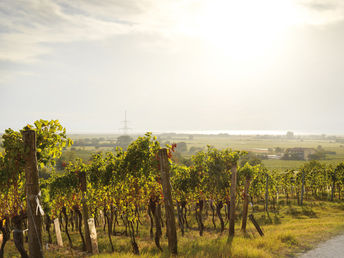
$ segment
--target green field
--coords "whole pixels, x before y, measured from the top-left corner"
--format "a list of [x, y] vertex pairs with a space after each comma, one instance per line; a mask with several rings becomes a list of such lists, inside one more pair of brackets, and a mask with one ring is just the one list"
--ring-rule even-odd
[[[186, 143], [188, 151], [180, 153], [186, 158], [190, 158], [193, 153], [189, 151], [192, 147], [196, 147], [204, 149], [209, 145], [219, 148], [230, 148], [234, 150], [241, 150], [251, 152], [258, 154], [264, 153], [267, 154], [273, 154], [275, 153], [268, 150], [270, 149], [274, 149], [278, 147], [284, 149], [298, 147], [315, 149], [320, 146], [327, 151], [335, 152], [336, 154], [327, 154], [325, 159], [319, 161], [335, 165], [344, 160], [344, 143], [341, 142], [342, 138], [340, 137], [328, 136], [297, 136], [293, 139], [289, 139], [283, 136], [265, 136], [245, 135], [241, 136], [223, 135], [199, 135], [165, 134], [156, 134], [162, 146], [166, 143], [177, 143], [177, 152], [178, 150], [178, 143], [182, 142]], [[298, 160], [286, 160], [264, 159], [263, 164], [270, 169], [278, 169], [282, 170], [289, 169], [297, 169], [305, 162]], [[115, 149], [110, 147], [80, 146], [73, 147], [76, 151], [76, 155], [84, 159], [88, 159], [91, 155], [91, 153], [110, 151]], [[114, 142], [119, 135], [108, 135], [70, 135], [75, 140], [88, 138], [91, 139], [93, 137], [104, 140], [102, 141]], [[139, 136], [134, 134], [131, 138], [135, 139]]]

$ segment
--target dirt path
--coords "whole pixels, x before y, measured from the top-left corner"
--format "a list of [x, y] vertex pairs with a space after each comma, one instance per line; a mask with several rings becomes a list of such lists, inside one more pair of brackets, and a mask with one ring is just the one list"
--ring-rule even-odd
[[320, 258], [338, 258], [342, 257], [344, 258], [344, 235], [340, 235], [340, 236], [335, 237], [323, 243], [319, 244], [316, 248], [305, 253], [299, 256], [301, 258], [315, 258], [313, 257]]

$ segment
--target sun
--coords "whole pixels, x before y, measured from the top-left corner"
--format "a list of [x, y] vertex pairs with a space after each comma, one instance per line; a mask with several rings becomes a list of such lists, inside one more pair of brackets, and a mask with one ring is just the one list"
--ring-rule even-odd
[[200, 38], [211, 45], [218, 51], [236, 60], [250, 60], [258, 58], [264, 58], [274, 48], [281, 44], [287, 29], [297, 23], [299, 18], [298, 10], [292, 1], [282, 0], [212, 0], [203, 3], [202, 8], [197, 10], [197, 13], [183, 21], [183, 27], [186, 32]]

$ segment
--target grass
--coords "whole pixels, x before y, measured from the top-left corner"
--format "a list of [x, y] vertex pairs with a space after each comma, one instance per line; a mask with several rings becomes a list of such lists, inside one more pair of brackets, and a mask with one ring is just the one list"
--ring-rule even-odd
[[[228, 231], [226, 230], [221, 234], [219, 231], [219, 221], [216, 219], [217, 229], [214, 230], [211, 221], [210, 210], [205, 220], [206, 229], [202, 237], [199, 236], [193, 212], [188, 218], [192, 229], [187, 230], [183, 238], [178, 229], [178, 257], [289, 257], [314, 247], [316, 244], [344, 231], [344, 203], [338, 202], [333, 203], [322, 201], [315, 201], [313, 202], [306, 202], [304, 207], [293, 205], [280, 206], [275, 212], [270, 212], [269, 216], [263, 212], [263, 206], [260, 204], [255, 206], [258, 210], [254, 213], [256, 219], [264, 231], [265, 237], [260, 237], [252, 224], [248, 222], [247, 234], [240, 232], [240, 212], [238, 212], [238, 220], [236, 226], [236, 234], [234, 238], [228, 239]], [[165, 228], [163, 228], [163, 236], [161, 240], [161, 244], [164, 252], [160, 253], [155, 246], [154, 242], [150, 240], [147, 226], [140, 227], [140, 233], [137, 238], [137, 242], [140, 249], [141, 257], [169, 257], [167, 242], [165, 235]], [[81, 243], [79, 235], [73, 231], [72, 238], [75, 250], [66, 247], [58, 249], [55, 245], [51, 246], [49, 250], [45, 251], [45, 257], [83, 257], [88, 255], [81, 251]], [[116, 257], [138, 257], [131, 253], [131, 246], [128, 237], [122, 236], [112, 236]], [[93, 256], [98, 258], [113, 257], [107, 236], [101, 227], [97, 228], [100, 255]], [[19, 257], [15, 249], [12, 241], [8, 241], [5, 250], [5, 257]], [[65, 246], [68, 245], [66, 234], [62, 232]], [[144, 224], [148, 225], [147, 218], [142, 216]], [[115, 230], [123, 232], [124, 227], [120, 226]], [[44, 236], [46, 242], [46, 234]], [[27, 243], [25, 247], [27, 251]]]

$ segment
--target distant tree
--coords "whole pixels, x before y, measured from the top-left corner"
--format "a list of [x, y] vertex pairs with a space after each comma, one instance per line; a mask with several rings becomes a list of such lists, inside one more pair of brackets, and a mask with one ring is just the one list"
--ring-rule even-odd
[[275, 150], [276, 153], [282, 153], [283, 151], [283, 149], [279, 147], [276, 147]]
[[257, 155], [252, 152], [248, 152], [246, 155], [241, 157], [239, 163], [242, 168], [246, 163], [249, 163], [249, 165], [254, 166], [255, 166], [262, 163], [261, 159], [257, 157]]
[[294, 138], [294, 133], [290, 131], [289, 130], [286, 134], [286, 137], [290, 139]]
[[312, 154], [311, 153], [308, 157], [309, 160], [322, 160], [326, 159], [326, 153], [322, 151], [317, 151], [316, 153]]
[[180, 142], [176, 144], [178, 145], [177, 146], [176, 150], [179, 152], [187, 152], [187, 144], [184, 142]]
[[189, 151], [190, 154], [194, 154], [198, 152], [203, 150], [203, 148], [199, 147], [192, 146], [189, 150]]
[[116, 142], [115, 147], [118, 147], [116, 146], [123, 148], [125, 150], [127, 149], [129, 145], [133, 140], [133, 138], [128, 135], [122, 135], [118, 137]]
[[190, 158], [186, 158], [179, 152], [175, 152], [172, 157], [172, 160], [174, 163], [183, 165], [190, 166], [192, 165], [192, 162]]
[[91, 144], [94, 146], [98, 145], [99, 143], [99, 139], [97, 138], [92, 138], [91, 140]]

